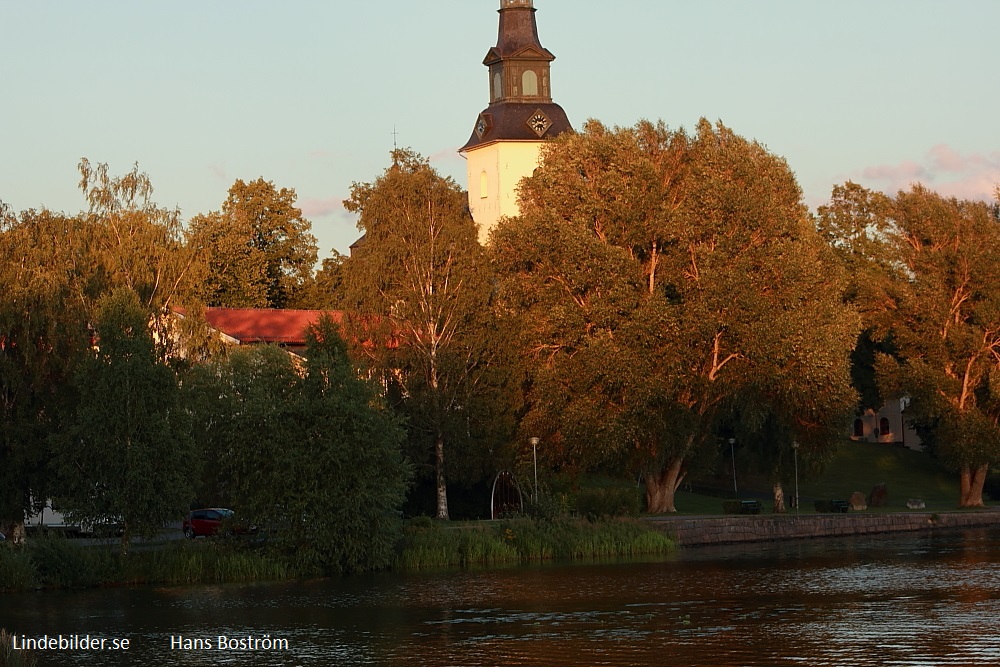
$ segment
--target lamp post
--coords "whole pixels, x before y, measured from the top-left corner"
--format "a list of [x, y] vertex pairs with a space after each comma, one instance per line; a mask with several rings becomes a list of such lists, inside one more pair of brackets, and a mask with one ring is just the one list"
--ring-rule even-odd
[[533, 450], [534, 478], [534, 499], [537, 504], [538, 498], [538, 487], [537, 464], [537, 446], [540, 441], [540, 437], [531, 437], [530, 440]]
[[795, 476], [795, 497], [794, 495], [796, 512], [799, 513], [799, 489], [798, 476], [797, 455], [797, 451], [799, 447], [799, 443], [797, 441], [793, 441], [792, 445], [793, 453]]
[[731, 451], [731, 457], [733, 478], [734, 492], [734, 499], [738, 499], [739, 497], [737, 482], [737, 478], [735, 460], [734, 450], [735, 438], [729, 438], [728, 441]]

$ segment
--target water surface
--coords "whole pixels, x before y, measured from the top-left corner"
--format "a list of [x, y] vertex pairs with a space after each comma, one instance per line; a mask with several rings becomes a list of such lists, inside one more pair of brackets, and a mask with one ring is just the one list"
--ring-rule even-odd
[[[272, 584], [150, 588], [0, 595], [0, 625], [26, 637], [69, 635], [130, 639], [129, 651], [45, 651], [42, 665], [522, 665], [849, 666], [874, 665], [923, 666], [1000, 664], [1000, 641], [994, 628], [1000, 615], [1000, 530], [972, 530], [960, 532], [808, 541], [685, 550], [658, 562], [540, 566], [490, 570], [366, 576], [340, 580]], [[216, 649], [218, 636], [279, 640], [288, 648], [250, 651]], [[184, 650], [184, 640], [202, 639], [200, 649]]]

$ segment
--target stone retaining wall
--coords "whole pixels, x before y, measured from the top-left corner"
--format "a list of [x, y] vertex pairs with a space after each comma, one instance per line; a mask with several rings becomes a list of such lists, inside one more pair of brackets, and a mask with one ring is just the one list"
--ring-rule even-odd
[[657, 517], [648, 519], [657, 528], [669, 534], [683, 547], [807, 538], [876, 534], [911, 531], [1000, 525], [1000, 511], [992, 509], [980, 511], [941, 513], [918, 512], [882, 514], [819, 514], [797, 515], [793, 513], [767, 516], [683, 517]]

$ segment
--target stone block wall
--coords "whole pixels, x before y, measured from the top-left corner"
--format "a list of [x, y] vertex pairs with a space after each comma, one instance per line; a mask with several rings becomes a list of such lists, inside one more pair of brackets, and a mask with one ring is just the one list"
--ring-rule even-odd
[[947, 528], [958, 528], [1000, 525], [1000, 511], [994, 510], [939, 513], [921, 512], [876, 514], [828, 514], [753, 516], [695, 517], [656, 517], [648, 519], [654, 526], [670, 535], [683, 547], [742, 543], [807, 538], [877, 534]]

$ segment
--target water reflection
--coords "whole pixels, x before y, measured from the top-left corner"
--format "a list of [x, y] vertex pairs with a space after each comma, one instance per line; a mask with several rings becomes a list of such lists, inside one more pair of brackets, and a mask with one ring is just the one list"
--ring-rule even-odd
[[[254, 585], [130, 589], [1, 596], [0, 624], [20, 634], [85, 634], [129, 637], [133, 643], [129, 654], [46, 652], [44, 665], [497, 665], [874, 665], [906, 666], [1000, 664], [1000, 651], [989, 630], [1000, 611], [1000, 531], [970, 531], [962, 533], [770, 544], [685, 551], [659, 562], [535, 567], [496, 570], [354, 577], [347, 580]], [[171, 651], [171, 637], [215, 639], [219, 634], [234, 637], [267, 635], [288, 640], [287, 652]]]

